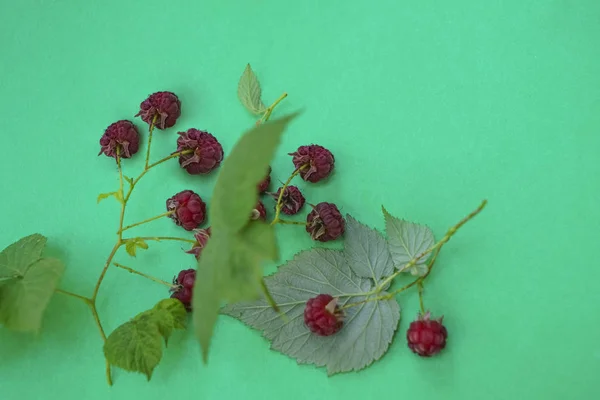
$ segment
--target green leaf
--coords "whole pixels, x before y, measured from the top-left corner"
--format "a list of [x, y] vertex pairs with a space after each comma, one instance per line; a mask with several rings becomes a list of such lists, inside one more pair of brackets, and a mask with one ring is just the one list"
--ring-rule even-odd
[[145, 240], [144, 240], [140, 238], [135, 238], [131, 239], [128, 239], [125, 244], [125, 247], [128, 254], [133, 257], [136, 257], [136, 254], [137, 248], [148, 249], [148, 245]]
[[127, 176], [123, 175], [123, 177], [132, 187], [133, 185], [134, 180], [131, 178]]
[[228, 235], [226, 231], [213, 231], [211, 238], [204, 249], [198, 265], [197, 278], [195, 282], [193, 302], [193, 315], [196, 333], [202, 348], [204, 362], [208, 357], [208, 350], [222, 300], [232, 301], [249, 300], [259, 299], [262, 291], [261, 281], [262, 277], [261, 263], [265, 260], [276, 260], [278, 256], [274, 227], [259, 221], [252, 221], [239, 233]]
[[[388, 212], [383, 206], [382, 208], [386, 225], [386, 233], [388, 237], [388, 242], [389, 248], [395, 267], [399, 269], [434, 245], [434, 237], [432, 232], [429, 227], [406, 221], [392, 216]], [[427, 270], [426, 264], [428, 256], [422, 258], [412, 267], [405, 271], [415, 275], [423, 275]]]
[[258, 80], [249, 63], [245, 69], [239, 80], [237, 93], [240, 101], [246, 109], [255, 114], [260, 114], [265, 112], [266, 108], [261, 99], [261, 88]]
[[4, 249], [0, 254], [0, 276], [23, 276], [29, 265], [41, 258], [42, 253], [45, 247], [47, 240], [42, 234], [33, 234], [22, 238]]
[[212, 206], [209, 211], [209, 218], [212, 222], [212, 232], [223, 229], [235, 232], [239, 231], [247, 224], [252, 211], [258, 200], [258, 195], [256, 187], [263, 178], [279, 144], [281, 136], [287, 126], [299, 113], [295, 113], [279, 119], [271, 121], [251, 129], [244, 134], [231, 151], [220, 170], [213, 193]]
[[359, 222], [349, 215], [346, 215], [346, 226], [344, 244], [344, 252], [348, 263], [353, 270], [359, 277], [370, 278], [377, 282], [393, 273], [394, 269], [394, 265], [385, 238], [376, 230], [370, 228]]
[[176, 299], [166, 299], [161, 301], [151, 309], [143, 312], [114, 330], [107, 339], [103, 348], [106, 359], [113, 365], [128, 371], [142, 373], [150, 380], [154, 370], [162, 358], [162, 342], [164, 338], [165, 346], [174, 329], [183, 329], [185, 325], [186, 312], [182, 303]]
[[[323, 337], [312, 334], [304, 324], [303, 313], [307, 300], [322, 293], [326, 293], [338, 298], [340, 306], [366, 300], [366, 294], [375, 287], [373, 280], [360, 277], [355, 274], [346, 260], [344, 252], [330, 249], [313, 249], [299, 254], [291, 261], [280, 267], [275, 274], [265, 279], [270, 292], [287, 318], [281, 319], [264, 299], [248, 302], [241, 302], [227, 305], [222, 309], [223, 313], [239, 319], [248, 325], [263, 332], [263, 336], [271, 342], [271, 348], [295, 359], [301, 364], [312, 364], [322, 367], [326, 367], [329, 375], [344, 372], [361, 370], [382, 357], [389, 347], [400, 318], [400, 308], [395, 300], [373, 300], [347, 309], [343, 328], [337, 333], [328, 337]], [[386, 295], [385, 291], [378, 295]]]
[[20, 277], [13, 282], [0, 286], [0, 323], [12, 330], [24, 332], [36, 332], [40, 331], [43, 314], [55, 290], [64, 271], [64, 266], [61, 260], [51, 258], [43, 258], [35, 261], [22, 271]]
[[103, 200], [107, 198], [112, 196], [118, 201], [122, 204], [123, 204], [123, 199], [121, 191], [114, 191], [116, 192], [111, 192], [99, 194], [97, 199], [97, 203], [99, 203]]

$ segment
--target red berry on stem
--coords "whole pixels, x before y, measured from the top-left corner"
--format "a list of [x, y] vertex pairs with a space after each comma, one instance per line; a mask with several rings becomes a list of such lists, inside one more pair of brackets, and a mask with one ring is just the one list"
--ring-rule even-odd
[[175, 211], [170, 216], [178, 226], [181, 226], [188, 231], [192, 231], [205, 221], [206, 209], [206, 205], [198, 194], [190, 190], [184, 190], [169, 198], [166, 202], [167, 211]]
[[[299, 212], [305, 203], [305, 199], [298, 187], [294, 186], [287, 186], [283, 193], [281, 200], [281, 212], [287, 215], [293, 215]], [[277, 201], [279, 198], [282, 188], [281, 186], [276, 193], [272, 193], [271, 196]]]
[[341, 236], [345, 230], [345, 222], [337, 206], [332, 203], [322, 202], [313, 207], [313, 209], [307, 216], [306, 232], [310, 233], [312, 239], [322, 242], [334, 240]]
[[141, 116], [141, 119], [150, 125], [154, 121], [155, 115], [157, 119], [156, 128], [161, 129], [169, 128], [175, 125], [177, 119], [181, 113], [181, 103], [178, 98], [174, 93], [166, 91], [160, 91], [152, 94], [140, 104], [140, 110], [135, 116]]
[[267, 174], [263, 180], [259, 183], [257, 187], [259, 194], [261, 194], [265, 192], [268, 188], [270, 184], [271, 180], [271, 176], [270, 175], [272, 171], [272, 169], [269, 165]]
[[184, 132], [179, 132], [180, 137], [177, 140], [177, 152], [189, 150], [189, 154], [183, 154], [179, 156], [179, 165], [183, 168], [190, 174], [194, 175], [199, 174], [206, 174], [212, 171], [221, 164], [224, 155], [222, 146], [214, 136], [206, 131], [202, 131], [197, 129], [192, 128]]
[[186, 251], [186, 253], [195, 255], [196, 259], [199, 259], [202, 251], [206, 245], [211, 234], [211, 228], [209, 227], [205, 229], [194, 229], [194, 235], [196, 242], [190, 250]]
[[303, 167], [299, 174], [303, 180], [315, 183], [329, 176], [334, 169], [335, 159], [332, 153], [321, 145], [300, 146], [294, 153], [288, 153], [293, 157], [292, 161], [297, 169]]
[[125, 120], [120, 120], [107, 127], [99, 142], [101, 147], [101, 149], [98, 155], [103, 153], [107, 156], [116, 158], [117, 154], [117, 147], [119, 150], [119, 158], [129, 158], [139, 150], [139, 141], [140, 137], [136, 127], [131, 121]]
[[337, 300], [330, 295], [326, 294], [319, 294], [319, 295], [307, 301], [304, 312], [304, 322], [310, 331], [320, 336], [330, 336], [338, 332], [343, 327], [343, 314], [338, 305], [337, 304]]
[[442, 323], [443, 317], [432, 319], [429, 311], [423, 315], [419, 314], [418, 318], [410, 324], [407, 334], [408, 347], [415, 353], [423, 357], [430, 357], [440, 352], [446, 346], [447, 332], [446, 328]]
[[196, 269], [187, 269], [179, 272], [179, 274], [174, 278], [173, 283], [177, 286], [172, 290], [171, 298], [176, 298], [182, 302], [185, 307], [187, 311], [191, 311], [191, 305], [194, 285], [196, 277]]

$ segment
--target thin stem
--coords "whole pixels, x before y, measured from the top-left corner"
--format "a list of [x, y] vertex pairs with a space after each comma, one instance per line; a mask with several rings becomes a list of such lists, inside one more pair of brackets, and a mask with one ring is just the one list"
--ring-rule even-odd
[[425, 314], [425, 311], [423, 299], [423, 288], [424, 290], [423, 281], [421, 280], [419, 280], [417, 284], [418, 288], [419, 301], [420, 305], [421, 313]]
[[129, 238], [123, 239], [124, 242], [128, 240], [133, 240], [138, 239], [148, 241], [161, 241], [165, 240], [170, 241], [179, 241], [194, 244], [196, 244], [196, 241], [191, 239], [182, 238], [174, 237], [138, 237], [134, 238]]
[[284, 220], [280, 219], [279, 218], [278, 223], [282, 224], [299, 225], [305, 226], [308, 224], [305, 222], [300, 221], [296, 221]]
[[91, 303], [91, 299], [88, 298], [77, 294], [75, 293], [64, 290], [58, 288], [54, 290], [58, 293], [60, 293], [69, 296], [70, 296], [83, 301], [87, 304], [89, 304]]
[[287, 93], [283, 93], [272, 105], [268, 107], [264, 114], [262, 118], [261, 118], [263, 122], [267, 122], [269, 119], [275, 107], [284, 99], [289, 95]]
[[150, 152], [154, 128], [159, 115], [155, 114], [151, 123], [149, 127], [149, 133], [147, 149], [145, 164], [145, 169], [149, 169], [148, 168], [150, 157]]
[[173, 288], [177, 286], [165, 281], [160, 279], [141, 272], [129, 267], [123, 265], [118, 263], [112, 263], [117, 267], [126, 270], [131, 273], [139, 275], [153, 281], [169, 287], [169, 288]]
[[96, 304], [95, 303], [100, 286], [110, 265], [111, 262], [117, 251], [123, 243], [120, 239], [119, 239], [113, 248], [105, 264], [98, 280], [94, 289], [93, 295], [92, 295], [91, 299], [94, 304]]
[[[107, 338], [101, 323], [95, 304], [95, 300], [92, 300], [89, 304], [95, 321], [100, 333], [103, 340], [105, 343]], [[109, 385], [112, 386], [111, 368], [110, 364], [105, 357], [106, 373], [106, 377]]]
[[271, 223], [271, 225], [273, 225], [279, 222], [279, 218], [281, 211], [283, 195], [288, 185], [290, 184], [294, 177], [295, 177], [308, 165], [303, 165], [296, 169], [287, 180], [284, 184], [282, 188], [280, 189], [278, 198], [276, 206], [276, 212], [274, 217]]
[[124, 231], [140, 225], [145, 224], [158, 219], [171, 215], [176, 211], [172, 210], [161, 214], [147, 219], [127, 226], [121, 229], [120, 229], [119, 233], [121, 233]]

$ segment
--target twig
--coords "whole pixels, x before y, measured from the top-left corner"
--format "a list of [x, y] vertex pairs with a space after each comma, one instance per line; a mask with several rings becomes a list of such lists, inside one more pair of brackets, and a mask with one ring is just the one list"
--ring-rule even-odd
[[153, 281], [169, 287], [169, 288], [173, 288], [177, 287], [177, 286], [160, 279], [141, 272], [129, 267], [123, 265], [118, 263], [112, 263], [117, 267], [126, 270], [131, 273], [139, 275]]

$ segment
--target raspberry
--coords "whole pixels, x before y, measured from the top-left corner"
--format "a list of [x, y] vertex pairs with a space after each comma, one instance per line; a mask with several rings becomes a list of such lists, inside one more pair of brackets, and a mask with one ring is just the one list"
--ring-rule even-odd
[[209, 227], [205, 229], [194, 229], [194, 235], [196, 242], [190, 250], [186, 251], [186, 253], [195, 255], [196, 259], [199, 259], [202, 251], [206, 245], [211, 234], [211, 228]]
[[306, 181], [315, 183], [329, 176], [334, 167], [335, 159], [333, 155], [330, 151], [319, 145], [309, 145], [307, 146], [301, 146], [293, 153], [289, 153], [289, 155], [293, 156], [293, 162], [296, 168], [297, 168], [306, 167], [300, 171], [300, 176]]
[[312, 239], [324, 242], [335, 240], [343, 234], [345, 230], [345, 222], [340, 212], [335, 204], [326, 202], [322, 202], [313, 207], [313, 209], [307, 216], [306, 232], [310, 233]]
[[171, 217], [178, 226], [182, 226], [186, 231], [192, 231], [204, 222], [206, 211], [206, 205], [199, 195], [190, 190], [184, 190], [169, 198], [166, 202], [167, 211], [176, 211], [169, 216]]
[[337, 304], [337, 299], [334, 299], [331, 295], [325, 294], [319, 294], [319, 295], [308, 300], [304, 312], [304, 321], [311, 332], [321, 336], [330, 336], [338, 332], [343, 327], [343, 314], [338, 305]]
[[266, 220], [266, 209], [263, 203], [259, 200], [252, 212], [251, 217], [252, 220], [256, 220], [260, 219], [262, 220]]
[[177, 286], [169, 291], [173, 292], [170, 297], [172, 298], [176, 298], [182, 302], [185, 307], [187, 311], [191, 311], [191, 306], [194, 283], [196, 278], [196, 270], [194, 269], [181, 270], [178, 275], [173, 280], [173, 284]]
[[[287, 215], [293, 215], [299, 212], [305, 203], [305, 199], [298, 187], [294, 186], [287, 186], [283, 193], [281, 201], [281, 212]], [[271, 196], [277, 201], [281, 192], [282, 187], [280, 187], [276, 193], [272, 193]]]
[[177, 96], [171, 92], [164, 91], [151, 94], [149, 97], [140, 104], [140, 111], [135, 116], [141, 116], [141, 119], [151, 125], [156, 115], [157, 119], [156, 128], [163, 129], [172, 127], [181, 113], [181, 104]]
[[121, 120], [111, 124], [107, 129], [106, 129], [99, 142], [101, 146], [101, 149], [98, 155], [103, 153], [107, 156], [116, 158], [118, 147], [120, 158], [129, 158], [139, 150], [139, 134], [135, 126], [131, 121], [125, 120]]
[[177, 152], [191, 150], [190, 154], [184, 154], [179, 156], [179, 165], [183, 168], [190, 174], [194, 175], [199, 174], [206, 174], [218, 167], [223, 159], [223, 148], [216, 138], [211, 133], [192, 128], [184, 132], [179, 132], [180, 137], [177, 140]]
[[261, 194], [265, 192], [268, 188], [270, 184], [271, 180], [270, 173], [271, 175], [272, 170], [270, 166], [269, 165], [267, 174], [263, 180], [259, 183], [257, 187], [259, 194]]
[[431, 319], [430, 312], [428, 312], [423, 315], [419, 314], [418, 318], [410, 324], [407, 334], [408, 347], [415, 353], [423, 357], [430, 357], [440, 352], [446, 346], [447, 332], [446, 328], [442, 324], [443, 316], [437, 319]]

